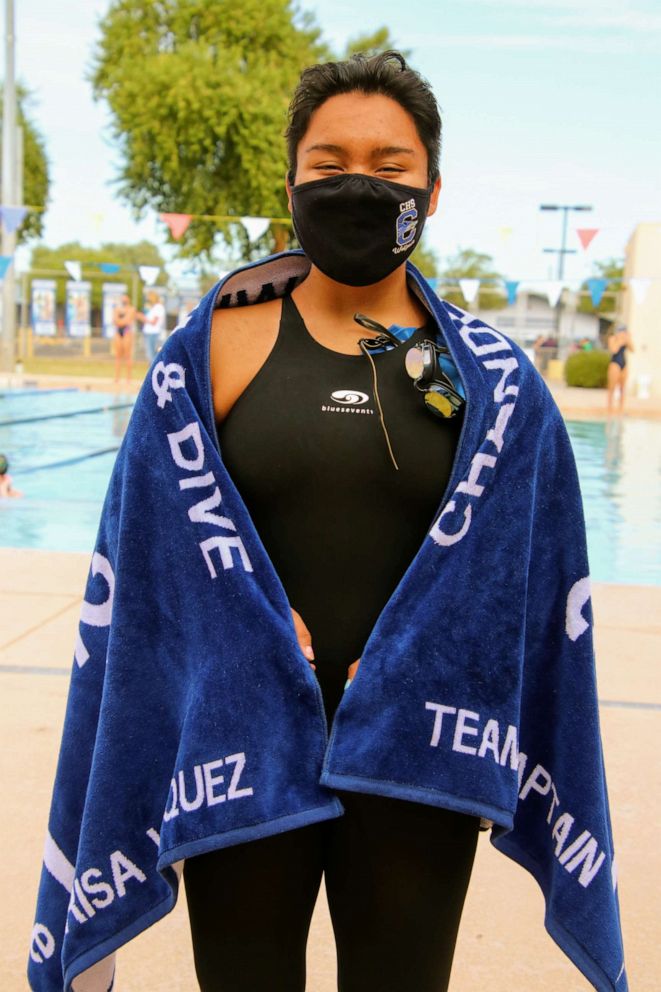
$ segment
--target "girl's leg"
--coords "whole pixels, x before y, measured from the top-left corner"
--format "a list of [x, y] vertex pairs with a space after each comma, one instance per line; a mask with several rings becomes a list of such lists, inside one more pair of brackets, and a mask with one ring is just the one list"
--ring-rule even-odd
[[607, 372], [607, 412], [612, 413], [614, 391], [618, 381], [619, 368], [615, 362], [611, 361], [608, 365]]
[[339, 992], [443, 992], [447, 989], [460, 919], [473, 862], [479, 827], [477, 818], [447, 810], [382, 797], [342, 793], [345, 815], [326, 824], [329, 835], [326, 872], [326, 885], [337, 945]]
[[628, 371], [626, 366], [621, 372], [619, 383], [620, 392], [619, 401], [619, 410], [621, 414], [624, 408], [624, 404]]
[[302, 992], [305, 988], [305, 953], [310, 922], [320, 883], [323, 865], [322, 823], [209, 853], [185, 860], [184, 877], [194, 952], [196, 972], [201, 992]]

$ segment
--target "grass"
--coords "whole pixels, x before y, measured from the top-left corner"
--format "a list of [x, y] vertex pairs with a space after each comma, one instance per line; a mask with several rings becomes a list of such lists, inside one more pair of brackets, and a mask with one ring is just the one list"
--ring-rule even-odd
[[[54, 357], [34, 357], [23, 361], [23, 369], [25, 374], [43, 375], [54, 375], [86, 377], [98, 377], [113, 378], [115, 369], [114, 359], [110, 358]], [[143, 378], [147, 371], [148, 363], [144, 361], [133, 362], [132, 377], [136, 379]]]

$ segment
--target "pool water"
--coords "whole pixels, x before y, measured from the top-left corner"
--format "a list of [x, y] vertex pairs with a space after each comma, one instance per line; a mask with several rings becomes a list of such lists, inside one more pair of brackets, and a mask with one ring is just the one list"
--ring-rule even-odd
[[[15, 487], [26, 494], [19, 500], [0, 500], [0, 546], [92, 552], [104, 496], [118, 447], [129, 419], [133, 397], [125, 395], [59, 390], [48, 392], [18, 391], [0, 394], [0, 451], [8, 455]], [[591, 574], [594, 581], [661, 585], [661, 421], [614, 417], [608, 420], [566, 422], [577, 461], [585, 511]]]

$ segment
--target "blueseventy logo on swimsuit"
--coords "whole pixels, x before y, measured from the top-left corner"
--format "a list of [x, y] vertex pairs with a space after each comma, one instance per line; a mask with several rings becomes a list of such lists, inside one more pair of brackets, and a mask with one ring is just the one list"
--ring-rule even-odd
[[369, 401], [370, 397], [367, 393], [354, 389], [339, 389], [332, 392], [330, 397], [333, 402], [338, 405], [322, 404], [321, 408], [322, 412], [347, 413], [374, 415], [374, 410], [365, 406]]
[[411, 246], [415, 239], [418, 220], [418, 214], [415, 199], [411, 199], [400, 204], [400, 213], [396, 222], [396, 246], [392, 249], [393, 253], [397, 254], [407, 250]]

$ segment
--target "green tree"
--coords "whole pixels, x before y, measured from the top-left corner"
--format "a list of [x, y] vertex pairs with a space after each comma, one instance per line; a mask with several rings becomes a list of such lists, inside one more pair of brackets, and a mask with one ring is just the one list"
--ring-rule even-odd
[[[64, 261], [77, 261], [82, 264], [82, 279], [89, 279], [92, 284], [92, 308], [97, 309], [102, 305], [102, 283], [107, 282], [120, 282], [126, 283], [130, 294], [137, 281], [134, 276], [140, 265], [161, 266], [161, 273], [156, 281], [156, 285], [166, 285], [168, 279], [163, 267], [165, 263], [157, 247], [145, 240], [135, 244], [128, 244], [108, 242], [97, 248], [86, 247], [77, 242], [70, 242], [55, 248], [36, 244], [31, 253], [31, 271], [29, 278], [30, 286], [33, 278], [53, 277], [57, 279], [57, 304], [64, 304], [66, 292], [66, 282], [70, 278], [64, 266]], [[123, 268], [116, 274], [101, 273], [99, 266], [102, 262], [119, 264]]]
[[622, 291], [622, 280], [624, 272], [624, 263], [622, 259], [611, 258], [606, 260], [594, 262], [594, 277], [607, 279], [606, 290], [598, 306], [594, 308], [587, 280], [581, 285], [581, 294], [577, 308], [579, 312], [585, 313], [596, 314], [606, 317], [615, 313], [616, 309], [617, 294]]
[[[286, 159], [283, 137], [288, 103], [302, 68], [329, 54], [311, 17], [299, 14], [288, 0], [244, 0], [238, 5], [228, 0], [170, 0], [153, 4], [138, 0], [115, 0], [101, 22], [101, 36], [95, 51], [90, 76], [95, 97], [106, 101], [111, 113], [111, 128], [122, 162], [117, 180], [119, 195], [140, 217], [146, 209], [207, 215], [237, 215], [237, 222], [220, 226], [227, 242], [246, 237], [238, 218], [243, 215], [288, 216], [284, 186]], [[219, 228], [218, 222], [194, 219], [180, 243], [181, 253], [189, 255], [210, 254]], [[289, 225], [275, 226], [270, 239], [280, 248], [287, 244]]]
[[[44, 140], [37, 127], [30, 118], [29, 113], [30, 95], [24, 87], [17, 86], [17, 123], [23, 130], [23, 202], [29, 206], [43, 208], [39, 210], [30, 210], [17, 232], [17, 243], [24, 243], [43, 234], [44, 216], [48, 201], [50, 184], [49, 167]], [[0, 135], [2, 123], [3, 99], [2, 87], [0, 85]], [[0, 164], [2, 160], [0, 143]]]
[[[499, 309], [505, 305], [505, 292], [502, 286], [503, 277], [494, 269], [492, 256], [467, 248], [459, 248], [457, 252], [448, 259], [445, 267], [441, 272], [441, 278], [447, 280], [454, 280], [466, 278], [478, 278], [488, 282], [485, 288], [481, 285], [478, 294], [478, 305], [480, 309]], [[467, 305], [459, 287], [451, 284], [442, 291], [445, 299], [463, 308]]]
[[410, 50], [400, 48], [390, 34], [390, 30], [386, 26], [382, 26], [373, 32], [360, 34], [354, 37], [348, 41], [343, 58], [348, 58], [352, 55], [360, 53], [372, 55], [391, 50], [398, 50], [407, 60], [411, 54]]
[[438, 277], [438, 258], [434, 250], [427, 246], [424, 237], [416, 247], [410, 258], [410, 260], [420, 271], [425, 278], [434, 278]]

